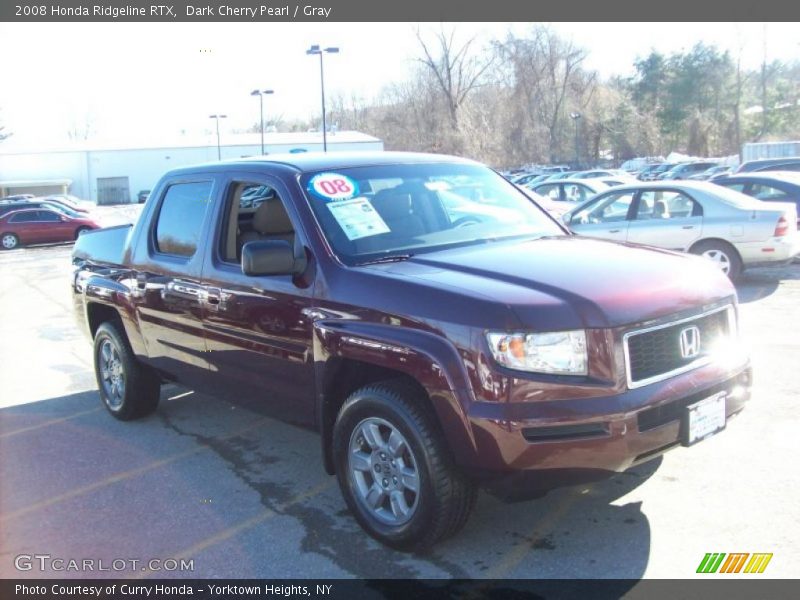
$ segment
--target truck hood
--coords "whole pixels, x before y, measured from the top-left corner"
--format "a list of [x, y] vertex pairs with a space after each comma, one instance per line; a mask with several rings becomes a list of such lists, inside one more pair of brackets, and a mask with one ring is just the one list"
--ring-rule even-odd
[[727, 278], [709, 262], [699, 257], [646, 247], [571, 236], [522, 241], [499, 242], [418, 255], [402, 262], [366, 267], [382, 271], [386, 275], [425, 282], [426, 286], [440, 286], [504, 304], [516, 315], [522, 326], [543, 330], [616, 327], [645, 321], [677, 313], [690, 313], [727, 300], [734, 303], [735, 290]]

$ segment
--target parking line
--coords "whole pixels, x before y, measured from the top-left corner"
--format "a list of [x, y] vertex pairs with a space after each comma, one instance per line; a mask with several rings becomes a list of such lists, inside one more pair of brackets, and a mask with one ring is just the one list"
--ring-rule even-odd
[[[534, 537], [537, 533], [549, 530], [565, 515], [572, 506], [580, 497], [582, 493], [575, 489], [569, 491], [567, 497], [552, 510], [545, 514], [536, 524], [530, 535]], [[488, 571], [485, 575], [485, 579], [502, 579], [521, 562], [531, 551], [531, 546], [526, 544], [521, 544], [515, 547], [504, 556], [501, 561]]]
[[[95, 483], [80, 487], [25, 507], [0, 516], [0, 523], [4, 523], [16, 518], [32, 513], [59, 503], [96, 490], [106, 486], [121, 482], [190, 456], [212, 450], [211, 446], [200, 446], [148, 464], [137, 468], [122, 472]], [[237, 436], [272, 420], [267, 418], [263, 418], [245, 427], [216, 439], [223, 440]]]
[[[208, 548], [233, 537], [260, 524], [273, 517], [280, 516], [284, 510], [304, 500], [318, 495], [334, 486], [336, 482], [336, 478], [328, 477], [324, 481], [310, 489], [294, 496], [285, 502], [277, 504], [274, 509], [266, 508], [258, 514], [240, 522], [200, 541], [172, 556], [175, 560], [189, 559]], [[160, 572], [148, 572], [132, 577], [136, 579], [141, 579]]]
[[36, 430], [47, 427], [89, 414], [95, 413], [102, 410], [102, 406], [96, 408], [76, 413], [72, 415], [55, 419], [38, 424], [8, 432], [0, 433], [0, 439], [14, 436], [23, 433]]

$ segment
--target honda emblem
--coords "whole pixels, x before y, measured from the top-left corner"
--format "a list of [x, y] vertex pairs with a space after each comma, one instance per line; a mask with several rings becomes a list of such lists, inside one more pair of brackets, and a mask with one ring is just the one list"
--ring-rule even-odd
[[682, 330], [680, 333], [680, 344], [681, 356], [685, 359], [689, 359], [697, 357], [700, 352], [700, 332], [697, 326], [692, 326]]

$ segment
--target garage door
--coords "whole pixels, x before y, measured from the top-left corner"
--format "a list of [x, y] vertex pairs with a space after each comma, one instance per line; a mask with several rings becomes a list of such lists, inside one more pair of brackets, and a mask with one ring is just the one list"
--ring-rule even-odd
[[97, 192], [98, 204], [103, 205], [130, 203], [129, 177], [111, 177], [109, 178], [97, 178]]

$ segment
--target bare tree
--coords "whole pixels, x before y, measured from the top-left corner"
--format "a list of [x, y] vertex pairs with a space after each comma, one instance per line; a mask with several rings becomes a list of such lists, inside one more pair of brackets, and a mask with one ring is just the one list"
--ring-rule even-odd
[[455, 27], [448, 34], [442, 29], [434, 35], [436, 51], [431, 49], [431, 44], [427, 43], [418, 28], [416, 35], [425, 56], [417, 60], [426, 67], [434, 77], [446, 103], [452, 129], [457, 131], [459, 123], [459, 110], [471, 92], [480, 86], [482, 77], [492, 64], [492, 57], [473, 53], [471, 49], [476, 38], [472, 37], [460, 46], [455, 41]]

